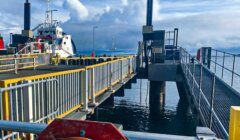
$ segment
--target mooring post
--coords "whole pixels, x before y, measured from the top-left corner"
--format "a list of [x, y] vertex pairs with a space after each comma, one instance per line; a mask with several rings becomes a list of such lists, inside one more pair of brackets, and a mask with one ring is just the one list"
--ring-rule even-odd
[[236, 140], [240, 138], [240, 107], [238, 106], [233, 106], [231, 107], [230, 116], [229, 131], [229, 140]]

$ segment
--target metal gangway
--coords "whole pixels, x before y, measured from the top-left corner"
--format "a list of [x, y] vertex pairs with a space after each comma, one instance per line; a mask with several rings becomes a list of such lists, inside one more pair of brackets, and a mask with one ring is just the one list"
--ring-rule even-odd
[[180, 48], [180, 58], [181, 66], [185, 80], [188, 86], [189, 91], [192, 97], [196, 108], [200, 115], [201, 121], [203, 125], [208, 127], [216, 133], [219, 138], [230, 139], [237, 139], [233, 137], [240, 130], [236, 130], [237, 126], [235, 125], [236, 117], [235, 112], [237, 107], [232, 106], [240, 106], [240, 78], [239, 69], [237, 69], [237, 65], [240, 64], [240, 56], [233, 54], [217, 50], [210, 48], [202, 48], [199, 53], [196, 57], [192, 55], [184, 48]]
[[[37, 75], [33, 75], [7, 79], [0, 81], [0, 120], [36, 123], [42, 123], [49, 124], [56, 118], [63, 118], [67, 117], [73, 113], [79, 112], [85, 115], [93, 113], [95, 108], [118, 89], [120, 88], [134, 76], [136, 72], [136, 56], [124, 56], [126, 57], [121, 57], [100, 63], [87, 66], [75, 66], [79, 68], [49, 73], [41, 73]], [[7, 139], [18, 139], [24, 136], [25, 134], [17, 132], [7, 132], [0, 130], [0, 139], [4, 140]]]

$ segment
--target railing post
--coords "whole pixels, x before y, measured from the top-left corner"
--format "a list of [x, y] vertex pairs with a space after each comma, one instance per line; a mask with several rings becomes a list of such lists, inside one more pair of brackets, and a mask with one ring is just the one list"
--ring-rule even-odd
[[109, 84], [109, 90], [112, 91], [113, 90], [112, 87], [112, 63], [109, 63], [108, 65], [109, 73], [109, 77], [108, 75], [109, 79], [108, 82], [109, 80], [108, 86]]
[[33, 61], [33, 65], [35, 71], [36, 69], [36, 58], [34, 56]]
[[[1, 97], [2, 101], [1, 100], [2, 104], [2, 110], [1, 114], [2, 112], [2, 118], [0, 119], [6, 120], [10, 120], [10, 107], [9, 98], [10, 94], [9, 96], [9, 91], [1, 91], [1, 95], [2, 93]], [[0, 81], [0, 87], [3, 88], [7, 88], [8, 86], [8, 84], [2, 81], [1, 83]]]
[[64, 59], [66, 60], [66, 65], [69, 65], [69, 60], [68, 59]]
[[82, 88], [81, 87], [82, 91], [81, 93], [83, 94], [83, 109], [84, 111], [88, 111], [88, 92], [89, 94], [88, 85], [88, 71], [89, 70], [85, 69], [86, 70], [81, 73], [82, 77], [82, 86], [81, 84]]
[[[48, 86], [48, 82], [45, 82], [44, 85], [44, 89], [45, 89], [44, 93], [43, 97], [44, 95], [44, 117], [47, 116], [48, 116], [48, 109], [49, 106], [48, 101], [49, 103], [48, 99], [49, 101], [48, 97], [49, 91]], [[48, 123], [48, 118], [45, 118], [47, 119], [43, 122]]]
[[18, 63], [16, 58], [14, 58], [14, 64], [15, 74], [19, 73], [18, 72]]
[[223, 58], [223, 62], [222, 66], [223, 64], [222, 69], [222, 80], [223, 78], [224, 71], [225, 65], [225, 53], [224, 51]]
[[189, 65], [191, 62], [191, 56], [192, 55], [188, 54], [189, 60]]
[[[22, 109], [24, 116], [24, 120], [27, 122], [33, 122], [33, 99], [32, 101], [33, 97], [33, 93], [32, 90], [33, 92], [32, 86], [28, 85], [30, 86], [23, 87], [23, 111]], [[31, 81], [25, 81], [24, 84], [26, 83], [30, 83], [33, 81], [29, 80]], [[45, 116], [47, 115], [45, 114], [44, 114]], [[45, 94], [47, 94], [46, 92]]]
[[131, 68], [130, 59], [128, 57], [128, 78], [131, 74]]
[[215, 79], [216, 81], [215, 73], [212, 78], [213, 78], [212, 81], [211, 97], [210, 109], [210, 113], [209, 126], [210, 130], [212, 128], [213, 114], [214, 101], [215, 91]]
[[202, 89], [201, 91], [202, 85], [202, 80], [203, 78], [202, 77], [203, 73], [202, 75], [203, 71], [203, 67], [201, 62], [200, 64], [200, 75], [199, 88], [199, 93], [198, 106], [199, 111], [200, 109], [201, 100], [201, 96], [202, 92], [201, 94]]
[[123, 83], [123, 62], [124, 61], [120, 60], [120, 83]]
[[91, 89], [92, 87], [91, 92], [91, 96], [92, 102], [94, 105], [95, 101], [95, 68], [92, 68], [91, 79]]
[[[34, 121], [36, 121], [32, 119], [34, 119], [33, 104], [34, 103], [33, 98], [33, 87], [34, 86], [30, 85], [22, 88], [23, 92], [23, 109], [24, 121], [32, 123]], [[30, 80], [28, 81], [24, 81], [23, 84], [29, 83], [33, 82]], [[27, 137], [32, 137], [32, 135], [27, 135]], [[45, 95], [48, 95], [49, 91], [48, 93], [45, 93]], [[44, 105], [48, 107], [48, 104], [46, 104]], [[49, 114], [43, 114], [46, 116]], [[48, 102], [48, 100], [45, 101]], [[46, 113], [48, 113], [47, 111]]]
[[185, 61], [185, 65], [184, 63], [185, 67], [185, 73], [187, 76], [187, 53], [184, 49], [184, 54], [185, 60], [184, 58]]
[[233, 55], [233, 66], [232, 73], [231, 86], [233, 86], [234, 77], [235, 65], [235, 61], [236, 57], [237, 56]]
[[231, 107], [230, 116], [229, 131], [229, 140], [236, 140], [240, 138], [240, 107], [234, 106]]
[[192, 94], [194, 94], [194, 90], [195, 76], [195, 59], [193, 57], [193, 66], [192, 79]]
[[214, 73], [216, 73], [217, 63], [218, 52], [216, 50], [215, 60], [215, 64]]

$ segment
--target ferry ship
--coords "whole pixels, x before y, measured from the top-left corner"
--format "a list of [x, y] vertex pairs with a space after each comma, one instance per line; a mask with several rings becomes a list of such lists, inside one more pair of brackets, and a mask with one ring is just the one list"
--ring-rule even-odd
[[[26, 2], [24, 5], [24, 29], [21, 34], [10, 34], [10, 43], [5, 49], [3, 39], [0, 38], [1, 42], [0, 41], [1, 51], [0, 49], [1, 54], [22, 54], [43, 53], [50, 53], [54, 55], [55, 56], [57, 55], [63, 58], [74, 56], [76, 52], [76, 47], [72, 39], [72, 36], [64, 32], [60, 25], [60, 22], [56, 20], [53, 20], [53, 12], [57, 10], [51, 10], [49, 4], [50, 6], [50, 0], [47, 1], [48, 6], [45, 17], [46, 17], [45, 21], [33, 29], [30, 29], [31, 21], [31, 5], [28, 0], [26, 0]], [[35, 31], [35, 36], [34, 34]]]
[[[159, 140], [216, 140], [221, 139], [238, 140], [240, 136], [240, 93], [239, 88], [235, 86], [240, 79], [240, 75], [236, 70], [238, 55], [206, 47], [200, 48], [196, 57], [178, 45], [178, 27], [172, 31], [154, 30], [152, 22], [153, 12], [153, 0], [147, 0], [147, 21], [142, 30], [143, 40], [139, 42], [137, 55], [110, 57], [94, 57], [94, 52], [92, 57], [81, 57], [65, 58], [74, 56], [76, 49], [72, 37], [64, 32], [58, 21], [53, 20], [52, 13], [56, 10], [50, 10], [49, 1], [45, 21], [33, 29], [30, 28], [30, 10], [31, 4], [26, 0], [24, 11], [24, 29], [21, 34], [10, 34], [10, 44], [4, 47], [4, 40], [0, 35], [0, 52], [7, 54], [16, 54], [8, 56], [0, 56], [0, 140], [17, 139], [58, 140]], [[146, 109], [143, 114], [150, 123], [145, 122], [139, 115], [132, 114], [125, 106], [120, 115], [127, 124], [136, 120], [124, 120], [133, 116], [137, 117], [136, 124], [141, 123], [148, 128], [138, 127], [142, 130], [150, 130], [158, 124], [163, 129], [172, 127], [182, 133], [187, 129], [180, 129], [175, 120], [182, 120], [174, 117], [174, 121], [163, 116], [159, 116], [160, 111], [168, 113], [164, 108], [166, 99], [166, 82], [175, 82], [179, 98], [187, 104], [184, 112], [180, 108], [180, 100], [178, 106], [176, 117], [195, 113], [197, 116], [194, 125], [193, 136], [189, 136], [185, 133], [167, 134], [128, 131], [120, 124], [114, 124], [122, 121], [107, 123], [98, 121], [98, 107], [114, 108], [114, 97], [123, 97], [125, 89], [131, 89], [132, 83], [137, 84], [140, 78], [140, 105], [134, 105], [134, 112], [140, 112], [135, 106]], [[148, 81], [144, 90], [146, 106], [142, 106], [142, 79]], [[166, 127], [158, 120], [162, 118], [174, 124]], [[225, 58], [232, 58], [232, 69], [227, 68], [225, 64], [230, 62]], [[182, 127], [192, 127], [185, 122], [188, 118], [184, 118]], [[90, 116], [96, 116], [96, 121], [85, 120]], [[227, 83], [223, 77], [231, 77], [231, 83]], [[57, 59], [50, 57], [57, 55]], [[228, 75], [226, 71], [230, 72], [231, 76]], [[133, 92], [138, 91], [134, 87]], [[223, 62], [222, 66], [219, 62]], [[133, 95], [135, 99], [139, 99]]]

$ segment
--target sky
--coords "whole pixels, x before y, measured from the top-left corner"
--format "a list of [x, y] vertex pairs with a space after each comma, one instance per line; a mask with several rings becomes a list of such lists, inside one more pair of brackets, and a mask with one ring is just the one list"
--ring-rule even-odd
[[[58, 12], [54, 13], [54, 18], [61, 21], [61, 25], [66, 33], [71, 34], [79, 51], [87, 51], [92, 49], [92, 26], [98, 26], [95, 34], [95, 46], [97, 50], [109, 50], [112, 46], [112, 38], [115, 37], [116, 46], [117, 50], [123, 50], [131, 52], [137, 51], [138, 41], [142, 41], [142, 27], [146, 22], [146, 0], [52, 0], [51, 5], [52, 10], [57, 8]], [[154, 0], [153, 23], [155, 30], [172, 30], [175, 28], [179, 28], [179, 45], [188, 49], [189, 50], [194, 50], [201, 47], [212, 47], [220, 49], [239, 49], [240, 31], [240, 0]], [[25, 0], [9, 0], [5, 1], [1, 1], [0, 10], [0, 32], [4, 37], [7, 42], [9, 39], [9, 33], [20, 33], [23, 27], [23, 4]], [[33, 28], [44, 21], [44, 12], [46, 9], [46, 0], [29, 0], [32, 4], [32, 22], [31, 27]]]

